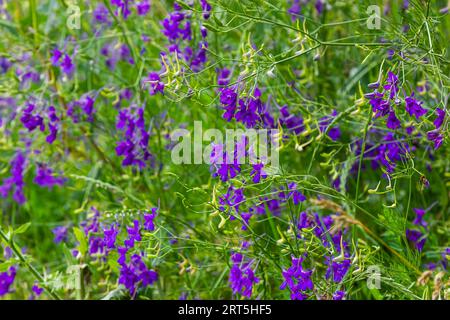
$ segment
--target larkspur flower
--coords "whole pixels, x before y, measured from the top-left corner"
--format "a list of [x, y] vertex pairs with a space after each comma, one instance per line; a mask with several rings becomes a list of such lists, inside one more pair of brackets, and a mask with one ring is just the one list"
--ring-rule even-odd
[[416, 216], [413, 222], [414, 225], [420, 226], [427, 227], [427, 223], [424, 220], [424, 216], [426, 212], [426, 210], [425, 209], [417, 208], [413, 208], [414, 213], [415, 211]]
[[208, 0], [200, 0], [201, 5], [203, 12], [203, 17], [205, 20], [209, 19], [211, 10], [212, 9], [211, 5], [206, 1]]
[[345, 295], [346, 295], [345, 291], [337, 290], [339, 291], [336, 291], [333, 295], [333, 300], [343, 300], [345, 299]]
[[151, 211], [151, 213], [145, 213], [143, 217], [144, 217], [144, 229], [147, 231], [153, 231], [155, 230], [154, 219], [156, 218], [157, 212], [157, 208], [152, 208]]
[[119, 233], [119, 229], [117, 227], [114, 223], [110, 225], [109, 229], [105, 228], [104, 227], [103, 232], [104, 236], [103, 241], [107, 249], [114, 249], [116, 246], [116, 240]]
[[140, 223], [138, 220], [134, 220], [133, 222], [133, 226], [131, 227], [127, 227], [128, 238], [124, 241], [125, 246], [128, 248], [130, 248], [134, 247], [136, 241], [141, 241], [142, 239], [140, 232]]
[[230, 186], [227, 191], [226, 193], [219, 197], [220, 210], [225, 212], [228, 208], [235, 213], [239, 213], [239, 206], [245, 202], [245, 198], [244, 191], [242, 188], [235, 188], [232, 186]]
[[97, 23], [99, 23], [109, 25], [111, 22], [109, 18], [109, 12], [107, 8], [104, 4], [101, 3], [97, 5], [93, 12], [94, 21]]
[[150, 135], [146, 128], [144, 116], [144, 108], [133, 105], [128, 108], [119, 110], [116, 123], [116, 129], [123, 132], [124, 136], [122, 140], [117, 143], [116, 150], [116, 155], [125, 157], [122, 161], [122, 166], [135, 166], [141, 169], [153, 164], [153, 156], [150, 152], [148, 146]]
[[61, 58], [62, 58], [63, 54], [64, 53], [57, 48], [54, 48], [51, 52], [51, 56], [50, 61], [53, 66], [59, 66]]
[[298, 205], [300, 202], [304, 202], [307, 198], [297, 189], [298, 185], [294, 182], [289, 182], [287, 186], [287, 190], [284, 188], [280, 189], [282, 190], [278, 193], [279, 198], [284, 201], [288, 201], [291, 198], [294, 204], [294, 205]]
[[233, 264], [230, 270], [229, 281], [233, 294], [240, 294], [245, 297], [250, 298], [253, 290], [253, 286], [258, 283], [260, 279], [255, 276], [254, 271], [251, 267], [251, 262], [246, 262], [244, 256], [240, 253], [233, 253], [231, 257]]
[[311, 290], [313, 290], [314, 286], [312, 279], [311, 279], [313, 271], [311, 270], [304, 269], [302, 265], [304, 257], [296, 258], [292, 255], [292, 265], [287, 269], [283, 269], [282, 273], [284, 280], [280, 287], [281, 291], [288, 287], [291, 293], [291, 300], [305, 300], [308, 296], [306, 293]]
[[4, 249], [3, 255], [4, 259], [8, 260], [9, 259], [12, 257], [13, 253], [12, 249], [8, 246], [5, 246]]
[[282, 126], [287, 128], [290, 131], [297, 135], [304, 131], [304, 124], [302, 116], [298, 116], [291, 114], [289, 110], [287, 105], [284, 105], [284, 106], [280, 108], [280, 119], [279, 121]]
[[327, 258], [326, 263], [328, 266], [328, 268], [326, 272], [326, 278], [332, 278], [335, 283], [340, 283], [343, 279], [347, 273], [350, 268], [351, 264], [351, 260], [347, 257], [345, 258], [341, 261], [336, 261], [336, 259], [332, 259], [328, 257], [325, 258]]
[[443, 142], [444, 138], [444, 136], [437, 130], [433, 130], [428, 132], [427, 133], [427, 139], [432, 142], [434, 143], [434, 149], [436, 149], [436, 150], [440, 148]]
[[150, 0], [142, 0], [137, 3], [136, 2], [136, 7], [138, 15], [145, 15], [149, 12], [151, 7], [150, 4]]
[[245, 154], [241, 154], [239, 147], [235, 145], [234, 150], [230, 150], [231, 152], [227, 153], [225, 145], [221, 144], [216, 144], [212, 144], [210, 159], [211, 166], [211, 170], [213, 173], [213, 177], [219, 176], [221, 180], [225, 182], [235, 177], [241, 170], [240, 161], [239, 156], [245, 156]]
[[67, 75], [72, 75], [75, 69], [75, 66], [72, 59], [68, 54], [64, 54], [64, 55], [60, 63], [60, 67], [62, 71], [63, 72]]
[[160, 75], [156, 72], [151, 72], [147, 75], [149, 76], [144, 80], [144, 84], [148, 86], [149, 93], [150, 95], [154, 95], [158, 92], [159, 92], [164, 95], [164, 90], [165, 84], [161, 80]]
[[128, 289], [131, 296], [134, 296], [139, 286], [146, 287], [156, 282], [158, 278], [158, 274], [153, 270], [149, 269], [144, 262], [141, 255], [133, 254], [130, 259], [130, 263], [127, 264], [125, 260], [121, 264], [119, 279], [118, 280], [119, 284], [122, 284]]
[[13, 198], [17, 203], [21, 205], [25, 203], [26, 199], [24, 195], [23, 189], [25, 185], [24, 178], [24, 172], [27, 166], [27, 159], [24, 152], [18, 150], [11, 162], [11, 176], [5, 179], [4, 180], [2, 185], [0, 185], [0, 194], [3, 198], [7, 197], [10, 191], [14, 189]]
[[42, 187], [46, 187], [51, 188], [58, 185], [61, 186], [65, 183], [67, 179], [63, 177], [59, 176], [60, 177], [55, 177], [52, 169], [45, 164], [38, 164], [36, 170], [36, 175], [34, 179], [34, 183], [35, 183]]
[[52, 229], [52, 233], [54, 234], [54, 241], [55, 243], [59, 243], [67, 241], [68, 237], [68, 227], [66, 226], [58, 226]]
[[297, 20], [299, 15], [300, 15], [301, 11], [300, 0], [292, 0], [291, 5], [288, 10], [288, 12], [291, 16], [292, 21], [293, 21]]
[[331, 123], [333, 117], [335, 117], [338, 115], [337, 110], [333, 110], [331, 114], [331, 116], [327, 116], [320, 119], [319, 124], [319, 128], [321, 132], [325, 132], [328, 129], [327, 135], [334, 141], [336, 141], [340, 139], [341, 133], [340, 129], [337, 125], [329, 129], [328, 128]]
[[72, 120], [75, 123], [79, 123], [82, 119], [92, 123], [94, 119], [95, 109], [94, 107], [95, 99], [91, 94], [84, 94], [80, 99], [72, 101], [68, 103], [67, 114]]
[[445, 115], [445, 111], [439, 108], [437, 108], [436, 111], [437, 116], [433, 123], [436, 129], [440, 129], [444, 121]]
[[425, 236], [421, 231], [417, 230], [410, 229], [406, 229], [406, 236], [409, 241], [413, 244], [416, 249], [420, 252], [422, 251], [426, 241], [426, 237]]
[[16, 273], [16, 268], [12, 266], [8, 269], [10, 270], [4, 272], [0, 272], [0, 296], [3, 296], [10, 292], [11, 288], [11, 286], [13, 283], [15, 279]]
[[42, 294], [44, 289], [40, 287], [39, 286], [36, 282], [32, 287], [32, 294], [30, 296], [30, 300], [33, 300], [37, 298]]
[[125, 19], [127, 19], [131, 14], [131, 10], [130, 5], [132, 1], [128, 0], [111, 0], [111, 4], [115, 6], [116, 7], [115, 14], [117, 16], [121, 16]]
[[4, 57], [0, 57], [0, 74], [4, 74], [11, 68], [12, 64], [8, 59]]
[[258, 183], [261, 181], [261, 177], [263, 179], [267, 178], [267, 173], [263, 170], [264, 166], [264, 164], [262, 163], [257, 163], [252, 165], [252, 170], [250, 174], [250, 176], [254, 177], [252, 179], [252, 180], [254, 183]]
[[50, 144], [52, 144], [56, 139], [60, 126], [60, 118], [57, 116], [55, 107], [53, 106], [49, 106], [47, 111], [48, 119], [48, 123], [49, 133], [46, 137], [46, 142]]
[[386, 126], [391, 129], [397, 129], [401, 127], [401, 123], [399, 119], [396, 116], [394, 111], [390, 111], [388, 115], [387, 122], [386, 121]]
[[36, 106], [34, 103], [28, 102], [26, 106], [23, 111], [22, 117], [20, 119], [25, 128], [27, 128], [30, 132], [35, 130], [37, 127], [41, 131], [45, 131], [45, 125], [44, 120], [38, 113], [34, 113]]
[[386, 81], [386, 85], [384, 85], [384, 89], [389, 92], [389, 99], [393, 100], [392, 99], [397, 95], [399, 89], [398, 86], [398, 78], [393, 72], [389, 71], [387, 77]]
[[419, 118], [427, 113], [427, 110], [425, 109], [421, 106], [422, 102], [419, 101], [414, 98], [414, 91], [411, 95], [405, 98], [406, 107], [406, 111], [412, 116], [414, 115], [418, 120]]

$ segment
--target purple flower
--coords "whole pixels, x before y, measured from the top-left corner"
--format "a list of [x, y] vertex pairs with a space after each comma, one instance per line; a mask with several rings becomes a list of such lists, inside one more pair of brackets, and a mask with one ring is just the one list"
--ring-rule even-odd
[[426, 212], [426, 210], [418, 208], [413, 208], [413, 210], [416, 214], [416, 216], [413, 222], [414, 225], [420, 226], [427, 227], [427, 223], [423, 220], [423, 218]]
[[72, 59], [68, 54], [64, 54], [64, 56], [60, 64], [61, 69], [66, 75], [70, 75], [74, 72], [75, 68]]
[[390, 71], [389, 70], [386, 82], [387, 83], [384, 87], [385, 90], [389, 91], [389, 99], [391, 99], [391, 100], [397, 95], [398, 89], [398, 78], [395, 74]]
[[53, 173], [53, 170], [46, 165], [44, 164], [38, 164], [37, 168], [36, 169], [36, 175], [34, 179], [34, 183], [35, 183], [42, 187], [46, 187], [51, 188], [57, 185], [61, 186], [65, 183], [67, 179], [63, 177], [55, 177]]
[[235, 188], [232, 186], [230, 186], [227, 191], [223, 196], [219, 196], [219, 200], [220, 208], [221, 211], [226, 211], [226, 207], [228, 207], [233, 210], [237, 213], [239, 212], [239, 206], [243, 203], [245, 202], [245, 197], [243, 191], [245, 191], [241, 188]]
[[345, 257], [343, 261], [335, 261], [335, 260], [328, 257], [326, 257], [326, 263], [328, 264], [328, 268], [326, 272], [326, 277], [327, 279], [331, 277], [332, 275], [334, 283], [340, 283], [343, 279], [347, 273], [351, 265], [351, 263], [350, 259], [346, 258]]
[[124, 243], [127, 248], [131, 248], [134, 247], [135, 241], [141, 241], [140, 228], [140, 224], [138, 220], [134, 220], [133, 223], [133, 227], [127, 227], [128, 238], [124, 241]]
[[235, 91], [231, 88], [224, 88], [221, 90], [220, 97], [220, 101], [225, 111], [224, 115], [223, 113], [223, 118], [228, 121], [232, 121], [231, 120], [234, 116], [236, 111], [237, 101], [237, 95]]
[[51, 144], [55, 141], [59, 129], [59, 125], [60, 119], [56, 114], [56, 110], [54, 106], [49, 106], [47, 114], [48, 114], [48, 120], [49, 118], [48, 127], [50, 132], [49, 133], [46, 138], [47, 143]]
[[42, 117], [38, 114], [34, 114], [33, 112], [36, 108], [35, 104], [28, 102], [26, 107], [23, 111], [23, 115], [20, 119], [25, 128], [27, 128], [30, 132], [35, 130], [37, 127], [41, 131], [45, 131], [45, 125]]
[[388, 116], [386, 124], [387, 127], [391, 129], [396, 129], [400, 127], [401, 127], [401, 123], [396, 116], [394, 111], [390, 111]]
[[145, 126], [144, 109], [133, 105], [128, 108], [120, 110], [116, 122], [116, 129], [123, 132], [124, 136], [122, 140], [118, 142], [115, 150], [118, 156], [123, 156], [122, 165], [125, 166], [136, 166], [141, 169], [145, 168], [148, 164], [152, 165], [153, 156], [148, 149], [148, 144], [150, 135]]
[[98, 254], [100, 255], [104, 254], [105, 250], [105, 243], [103, 238], [98, 236], [89, 235], [88, 248], [89, 246], [89, 253], [90, 255], [94, 255]]
[[7, 245], [4, 249], [3, 255], [4, 259], [8, 260], [9, 259], [12, 257], [13, 253], [12, 249], [8, 246]]
[[436, 111], [437, 117], [434, 121], [433, 123], [436, 129], [439, 129], [442, 125], [444, 121], [445, 115], [445, 111], [439, 108], [437, 108]]
[[210, 12], [212, 8], [210, 4], [205, 0], [200, 0], [201, 5], [203, 12], [203, 17], [205, 20], [209, 19], [210, 15]]
[[131, 0], [111, 0], [111, 4], [117, 7], [115, 14], [117, 17], [120, 13], [124, 19], [127, 19], [130, 14], [131, 14], [130, 5]]
[[51, 56], [50, 61], [53, 66], [59, 66], [62, 55], [63, 57], [63, 52], [62, 52], [57, 48], [56, 48], [51, 51]]
[[343, 300], [345, 297], [345, 293], [346, 295], [345, 291], [337, 290], [339, 291], [336, 291], [333, 295], [333, 300]]
[[300, 0], [292, 0], [292, 4], [290, 8], [289, 7], [288, 12], [291, 16], [292, 21], [294, 21], [299, 18], [297, 17], [299, 16], [301, 11]]
[[313, 289], [314, 285], [311, 278], [313, 271], [304, 269], [302, 265], [304, 257], [298, 258], [292, 257], [292, 264], [289, 268], [282, 271], [284, 280], [279, 289], [284, 290], [285, 288], [289, 288], [291, 295], [291, 300], [303, 300], [307, 298], [306, 292]]
[[[219, 86], [226, 86], [228, 85], [230, 80], [231, 72], [229, 69], [225, 68], [221, 69], [217, 69], [217, 75], [218, 79], [217, 82]], [[223, 104], [222, 100], [221, 101]]]
[[12, 266], [13, 267], [10, 267], [8, 271], [0, 273], [0, 296], [4, 296], [6, 294], [10, 292], [10, 288], [12, 284], [14, 281], [16, 274], [16, 268]]
[[241, 170], [239, 163], [240, 157], [244, 157], [246, 153], [244, 148], [235, 145], [234, 149], [228, 155], [224, 145], [220, 144], [212, 144], [212, 149], [210, 157], [211, 169], [213, 172], [213, 177], [219, 176], [221, 180], [225, 182], [235, 177]]
[[425, 235], [421, 232], [417, 230], [407, 229], [406, 232], [406, 236], [409, 241], [411, 241], [416, 249], [421, 252], [423, 249], [426, 239]]
[[32, 288], [32, 291], [35, 296], [38, 297], [42, 294], [43, 290], [43, 288], [41, 288], [36, 284], [34, 284]]
[[113, 249], [116, 247], [115, 242], [116, 244], [116, 239], [119, 232], [119, 230], [114, 223], [112, 224], [111, 224], [109, 229], [105, 228], [103, 231], [104, 235], [104, 237], [103, 241], [107, 249]]
[[72, 122], [76, 123], [80, 122], [83, 117], [86, 121], [91, 122], [94, 120], [94, 115], [95, 111], [94, 107], [95, 99], [88, 94], [84, 94], [80, 99], [72, 101], [68, 103], [67, 115], [72, 118]]
[[0, 195], [5, 199], [14, 187], [13, 198], [17, 203], [21, 205], [25, 203], [26, 199], [23, 192], [24, 185], [25, 185], [23, 176], [25, 171], [27, 162], [25, 155], [22, 151], [17, 151], [15, 156], [11, 162], [11, 176], [5, 179], [0, 187]]
[[413, 98], [414, 94], [413, 92], [412, 95], [408, 97], [405, 98], [406, 106], [406, 110], [411, 116], [413, 115], [418, 119], [422, 116], [427, 113], [427, 110], [425, 109], [421, 106], [422, 102], [420, 102]]
[[314, 225], [313, 224], [312, 222], [309, 218], [307, 212], [304, 211], [300, 213], [299, 218], [297, 223], [297, 227], [300, 232], [302, 229], [309, 228]]
[[383, 99], [383, 94], [375, 91], [376, 92], [371, 93], [365, 96], [370, 99], [369, 102], [371, 104], [373, 112], [375, 112], [375, 116], [376, 118], [381, 117], [383, 117], [388, 114], [390, 110], [390, 106], [388, 102]]
[[257, 164], [253, 164], [252, 166], [252, 170], [250, 174], [253, 178], [252, 181], [255, 183], [259, 183], [262, 177], [264, 180], [267, 176], [266, 172], [263, 170], [264, 166], [264, 164], [263, 163], [259, 163]]
[[4, 57], [0, 57], [0, 74], [4, 74], [9, 70], [12, 65], [12, 64], [8, 59]]
[[315, 7], [319, 15], [322, 14], [323, 11], [325, 6], [324, 5], [324, 1], [322, 0], [316, 0]]
[[[320, 119], [319, 124], [319, 128], [321, 132], [325, 132], [330, 124], [331, 122], [332, 117], [336, 117], [338, 114], [336, 110], [333, 110], [331, 116], [327, 116]], [[340, 138], [341, 134], [339, 127], [335, 126], [335, 127], [330, 128], [327, 133], [327, 134], [333, 141], [337, 141]]]
[[[179, 39], [187, 40], [191, 40], [191, 26], [189, 21], [185, 21], [185, 13], [181, 12], [179, 7], [174, 4], [175, 11], [169, 14], [169, 16], [162, 21], [161, 24], [163, 28], [161, 32], [167, 37], [169, 41], [173, 43], [175, 41]], [[184, 20], [184, 26], [182, 23]]]
[[136, 7], [138, 15], [146, 15], [150, 10], [150, 1], [148, 0], [140, 0], [136, 5]]
[[279, 121], [281, 125], [285, 127], [290, 131], [297, 135], [304, 131], [303, 118], [300, 116], [296, 116], [290, 113], [287, 105], [284, 105], [284, 106], [280, 108], [280, 119]]
[[128, 289], [131, 296], [134, 296], [139, 285], [146, 287], [156, 282], [158, 278], [158, 274], [153, 270], [148, 269], [141, 256], [137, 254], [131, 256], [129, 264], [124, 263], [126, 262], [121, 263], [121, 268], [118, 282], [123, 285]]
[[251, 297], [254, 284], [259, 283], [259, 278], [255, 276], [253, 269], [251, 267], [251, 262], [246, 262], [242, 254], [238, 253], [233, 253], [231, 257], [233, 264], [230, 270], [229, 281], [233, 294], [240, 294], [244, 296], [249, 298]]
[[444, 137], [443, 136], [438, 130], [435, 130], [427, 132], [427, 138], [428, 140], [433, 142], [434, 144], [434, 148], [435, 150], [439, 149], [443, 142]]
[[148, 87], [149, 93], [150, 95], [154, 95], [158, 92], [159, 92], [164, 95], [164, 84], [161, 80], [159, 74], [155, 72], [150, 72], [146, 80], [144, 80], [144, 83], [149, 84]]
[[68, 227], [66, 226], [58, 226], [54, 228], [53, 227], [52, 231], [54, 235], [54, 242], [56, 243], [60, 243], [64, 241], [67, 241], [68, 237]]
[[106, 6], [101, 3], [95, 8], [94, 12], [93, 10], [93, 15], [95, 22], [104, 24], [109, 25], [110, 23], [109, 16], [109, 12]]
[[151, 213], [148, 213], [144, 214], [144, 229], [148, 231], [154, 231], [155, 229], [154, 220], [157, 214], [157, 208], [152, 208], [151, 211]]

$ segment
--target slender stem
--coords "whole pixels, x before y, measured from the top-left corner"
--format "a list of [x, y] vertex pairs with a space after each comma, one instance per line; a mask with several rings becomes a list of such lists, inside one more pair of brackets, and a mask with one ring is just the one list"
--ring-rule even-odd
[[28, 262], [20, 251], [17, 247], [12, 238], [11, 239], [6, 235], [2, 229], [1, 227], [0, 229], [0, 237], [4, 239], [5, 242], [7, 242], [14, 253], [19, 259], [29, 270], [39, 282], [41, 286], [45, 289], [52, 298], [56, 300], [61, 300], [61, 298], [55, 293], [46, 285], [45, 284], [45, 280], [43, 276]]
[[372, 119], [372, 111], [369, 107], [369, 116], [364, 129], [364, 133], [363, 144], [362, 144], [360, 156], [358, 168], [358, 173], [356, 186], [355, 195], [355, 200], [356, 204], [358, 201], [359, 193], [360, 175], [361, 177], [362, 162], [363, 160], [366, 147], [366, 141], [368, 129]]
[[37, 47], [38, 43], [38, 20], [37, 15], [36, 0], [29, 0], [30, 9], [31, 13], [33, 30], [34, 34], [34, 42]]

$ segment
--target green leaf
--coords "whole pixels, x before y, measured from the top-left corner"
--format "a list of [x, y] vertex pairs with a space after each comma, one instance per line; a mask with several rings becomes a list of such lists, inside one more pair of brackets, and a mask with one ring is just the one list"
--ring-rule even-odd
[[78, 249], [82, 256], [83, 255], [87, 252], [87, 240], [85, 235], [83, 231], [80, 229], [76, 227], [73, 227], [75, 237], [79, 243], [78, 248]]
[[26, 232], [30, 226], [31, 224], [31, 222], [30, 222], [23, 224], [17, 228], [14, 232], [16, 234], [21, 234]]

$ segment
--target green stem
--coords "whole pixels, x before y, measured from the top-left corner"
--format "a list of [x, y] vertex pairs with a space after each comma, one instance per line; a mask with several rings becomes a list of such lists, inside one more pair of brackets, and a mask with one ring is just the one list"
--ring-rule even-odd
[[32, 24], [34, 32], [34, 42], [37, 47], [38, 43], [38, 20], [37, 15], [36, 0], [29, 0], [30, 10], [31, 12]]
[[356, 186], [355, 195], [355, 200], [356, 204], [358, 201], [359, 193], [360, 175], [361, 177], [362, 162], [364, 158], [364, 155], [366, 147], [366, 141], [368, 129], [372, 119], [372, 111], [369, 107], [369, 116], [366, 124], [364, 129], [364, 133], [363, 144], [362, 144], [360, 156], [358, 168], [358, 173]]
[[56, 300], [61, 300], [61, 298], [55, 293], [46, 285], [45, 284], [45, 280], [43, 276], [28, 262], [27, 261], [23, 255], [17, 247], [12, 238], [11, 239], [5, 234], [1, 228], [0, 229], [0, 237], [4, 239], [4, 241], [8, 243], [10, 247], [16, 256], [18, 257], [22, 264], [24, 264], [39, 282], [41, 286], [45, 289], [52, 298]]

